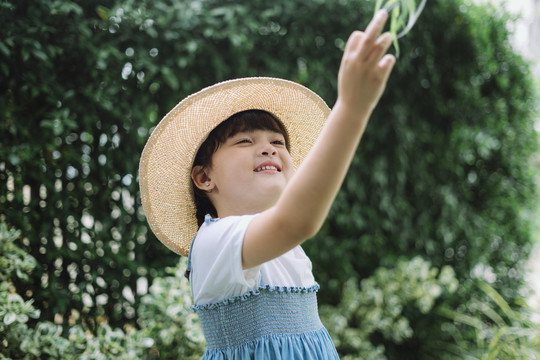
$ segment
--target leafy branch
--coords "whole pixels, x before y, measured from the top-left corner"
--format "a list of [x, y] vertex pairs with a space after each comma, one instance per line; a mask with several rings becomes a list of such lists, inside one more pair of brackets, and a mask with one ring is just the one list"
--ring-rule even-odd
[[377, 0], [375, 7], [375, 13], [381, 9], [386, 10], [390, 16], [390, 32], [394, 38], [393, 43], [396, 50], [396, 56], [399, 57], [400, 52], [398, 40], [407, 34], [412, 28], [416, 22], [424, 8], [427, 0], [422, 0], [417, 7], [417, 0]]

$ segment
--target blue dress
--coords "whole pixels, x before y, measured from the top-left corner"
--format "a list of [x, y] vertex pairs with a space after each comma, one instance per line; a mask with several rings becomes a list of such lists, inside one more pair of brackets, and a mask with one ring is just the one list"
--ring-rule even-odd
[[[198, 314], [206, 340], [207, 349], [202, 360], [245, 360], [249, 359], [272, 360], [328, 360], [339, 359], [336, 349], [327, 331], [321, 322], [318, 313], [316, 293], [319, 285], [308, 288], [293, 287], [289, 288], [268, 286], [261, 283], [257, 290], [216, 303], [192, 306], [193, 310]], [[191, 251], [188, 260], [188, 270], [191, 271]]]

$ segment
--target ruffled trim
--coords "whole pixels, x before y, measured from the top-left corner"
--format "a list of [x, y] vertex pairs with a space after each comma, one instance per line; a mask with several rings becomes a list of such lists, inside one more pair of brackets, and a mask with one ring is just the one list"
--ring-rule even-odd
[[217, 308], [238, 302], [242, 302], [260, 294], [262, 290], [271, 293], [278, 293], [282, 294], [293, 293], [310, 293], [317, 292], [320, 287], [318, 283], [315, 283], [314, 285], [308, 288], [304, 287], [284, 287], [267, 285], [261, 286], [255, 290], [251, 290], [241, 295], [231, 297], [227, 299], [223, 300], [219, 302], [201, 305], [193, 305], [189, 308], [195, 312], [203, 310], [209, 310]]

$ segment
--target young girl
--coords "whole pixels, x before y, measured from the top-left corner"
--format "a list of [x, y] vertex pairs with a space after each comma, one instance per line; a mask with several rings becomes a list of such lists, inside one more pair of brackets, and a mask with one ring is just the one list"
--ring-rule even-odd
[[311, 271], [311, 263], [299, 245], [316, 234], [323, 223], [343, 180], [370, 116], [384, 89], [396, 59], [386, 53], [393, 39], [390, 34], [381, 35], [388, 13], [379, 11], [364, 32], [353, 32], [346, 45], [338, 77], [338, 99], [331, 113], [321, 99], [305, 87], [282, 79], [260, 78], [240, 79], [221, 83], [205, 89], [183, 100], [161, 121], [150, 137], [141, 157], [140, 172], [141, 196], [146, 216], [155, 235], [174, 252], [189, 256], [188, 269], [196, 311], [201, 321], [207, 344], [204, 359], [338, 359], [337, 351], [318, 316], [316, 294], [318, 288]]

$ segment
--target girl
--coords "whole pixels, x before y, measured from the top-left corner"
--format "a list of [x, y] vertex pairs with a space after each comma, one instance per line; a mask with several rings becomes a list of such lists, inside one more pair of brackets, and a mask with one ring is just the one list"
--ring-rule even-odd
[[381, 35], [388, 13], [379, 11], [364, 32], [354, 31], [346, 45], [338, 76], [338, 99], [331, 112], [318, 96], [300, 85], [280, 79], [258, 78], [233, 80], [209, 87], [183, 100], [156, 127], [143, 151], [140, 167], [141, 196], [146, 216], [155, 235], [174, 252], [189, 256], [188, 269], [196, 311], [202, 323], [207, 345], [203, 359], [338, 359], [337, 352], [318, 315], [316, 297], [317, 285], [311, 272], [311, 263], [299, 245], [316, 234], [323, 223], [343, 180], [370, 116], [384, 89], [396, 59], [386, 53], [393, 39], [390, 34]]

